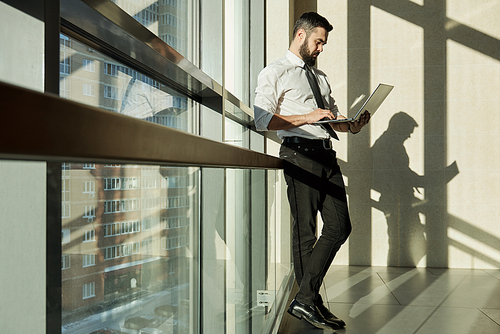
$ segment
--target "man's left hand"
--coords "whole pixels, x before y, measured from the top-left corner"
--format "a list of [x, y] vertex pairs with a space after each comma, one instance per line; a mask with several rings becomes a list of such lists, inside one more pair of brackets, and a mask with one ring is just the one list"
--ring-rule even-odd
[[360, 131], [368, 123], [370, 119], [370, 113], [367, 111], [365, 111], [357, 121], [350, 122], [350, 129], [352, 133], [356, 133]]

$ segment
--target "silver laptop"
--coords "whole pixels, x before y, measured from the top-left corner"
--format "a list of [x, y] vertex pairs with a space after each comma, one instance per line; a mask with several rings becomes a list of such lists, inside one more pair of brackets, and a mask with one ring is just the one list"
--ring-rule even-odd
[[355, 116], [351, 118], [341, 119], [335, 119], [333, 120], [329, 119], [325, 119], [314, 123], [315, 124], [327, 123], [331, 123], [350, 122], [358, 120], [365, 111], [369, 112], [372, 117], [374, 114], [395, 86], [380, 83], [377, 87], [368, 98], [359, 110]]

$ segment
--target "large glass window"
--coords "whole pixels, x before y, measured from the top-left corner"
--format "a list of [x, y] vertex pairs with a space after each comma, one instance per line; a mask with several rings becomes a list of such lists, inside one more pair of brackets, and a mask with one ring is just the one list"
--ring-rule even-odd
[[176, 52], [193, 63], [197, 65], [198, 57], [198, 51], [197, 24], [198, 1], [192, 0], [111, 0], [116, 4], [155, 34], [167, 44]]
[[[146, 76], [137, 71], [114, 60], [77, 41], [61, 35], [61, 52], [61, 57], [68, 66], [64, 67], [66, 76], [61, 75], [61, 96], [67, 98], [115, 112], [149, 121], [166, 126], [189, 132], [198, 132], [197, 126], [193, 125], [193, 119], [197, 119], [198, 105], [182, 94], [174, 92], [161, 83]], [[94, 72], [86, 70], [91, 62]]]
[[[282, 179], [279, 171], [139, 165], [89, 163], [64, 163], [62, 173], [62, 283], [63, 333], [90, 332], [106, 328], [126, 333], [195, 333], [204, 328], [213, 333], [254, 333], [263, 331], [273, 320], [278, 310], [277, 298], [283, 298], [290, 276], [289, 217], [281, 214]], [[203, 106], [129, 66], [74, 39], [61, 35], [60, 96], [107, 110], [196, 134], [243, 148], [264, 152], [264, 137], [250, 129], [251, 116], [242, 110], [244, 104], [249, 105], [250, 93], [249, 63], [250, 1], [188, 0], [113, 0], [116, 4], [159, 37], [177, 52], [204, 70], [237, 98], [224, 101], [225, 113]], [[211, 26], [214, 35], [199, 39], [197, 26]]]
[[[198, 213], [198, 186], [199, 170], [195, 168], [133, 165], [109, 165], [95, 164], [91, 170], [80, 163], [65, 163], [67, 177], [71, 182], [65, 191], [69, 192], [68, 202], [71, 207], [83, 207], [87, 213], [83, 216], [75, 210], [62, 219], [62, 305], [63, 333], [90, 332], [108, 328], [127, 333], [140, 329], [152, 328], [158, 333], [190, 333], [190, 315], [194, 306], [190, 301], [193, 290], [192, 276], [193, 270], [193, 229], [197, 229]], [[142, 187], [141, 178], [162, 180], [157, 187]], [[95, 196], [88, 196], [83, 190], [86, 184], [95, 184]], [[127, 187], [131, 182], [135, 187]]]

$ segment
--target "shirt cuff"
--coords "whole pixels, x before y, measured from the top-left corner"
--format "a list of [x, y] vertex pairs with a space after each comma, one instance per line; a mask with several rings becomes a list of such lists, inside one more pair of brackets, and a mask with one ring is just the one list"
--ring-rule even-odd
[[268, 126], [274, 114], [257, 106], [254, 106], [254, 120], [257, 131], [268, 131]]

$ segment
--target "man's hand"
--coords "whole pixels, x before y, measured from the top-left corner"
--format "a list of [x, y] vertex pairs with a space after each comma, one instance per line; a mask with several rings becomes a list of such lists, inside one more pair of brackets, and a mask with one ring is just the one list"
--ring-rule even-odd
[[367, 111], [365, 111], [357, 121], [352, 122], [348, 123], [350, 124], [350, 129], [352, 133], [356, 133], [360, 131], [368, 123], [370, 119], [370, 113]]
[[321, 109], [319, 108], [304, 116], [306, 116], [306, 123], [309, 124], [319, 121], [325, 118], [330, 119], [336, 119], [336, 118], [330, 110], [326, 109]]

